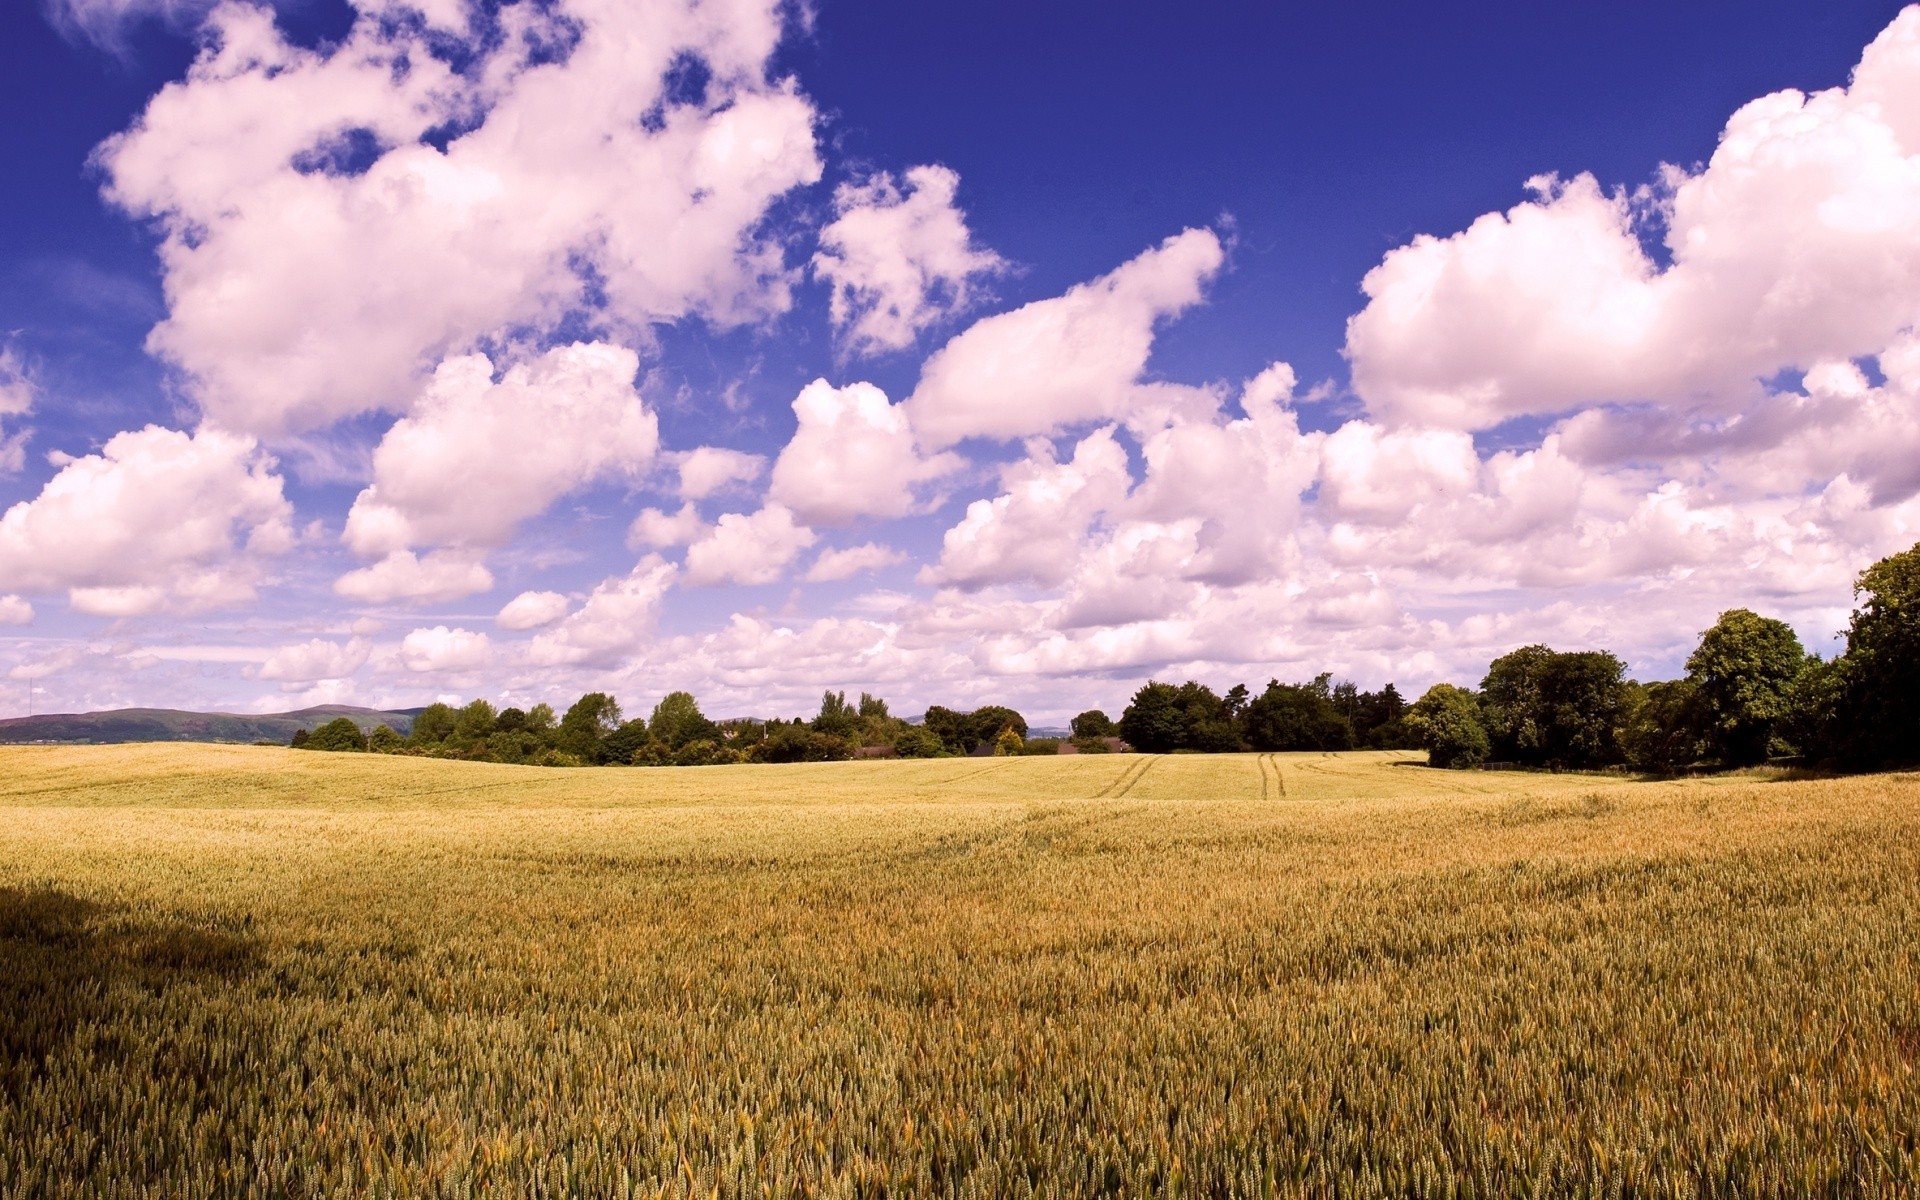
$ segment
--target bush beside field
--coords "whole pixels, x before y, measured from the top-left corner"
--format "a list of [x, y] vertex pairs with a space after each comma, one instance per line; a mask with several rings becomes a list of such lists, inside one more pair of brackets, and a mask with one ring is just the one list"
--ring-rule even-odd
[[1427, 770], [1408, 755], [1066, 756], [608, 772], [234, 748], [125, 747], [0, 750], [0, 1196], [540, 1195], [1901, 1196], [1920, 1172], [1920, 780], [1911, 774], [1785, 782], [1766, 772], [1664, 783]]

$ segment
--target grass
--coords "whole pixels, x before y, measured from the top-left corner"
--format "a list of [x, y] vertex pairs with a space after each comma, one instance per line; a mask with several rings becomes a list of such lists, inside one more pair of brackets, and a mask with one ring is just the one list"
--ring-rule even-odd
[[1584, 776], [1435, 773], [1394, 754], [1030, 758], [647, 770], [556, 770], [233, 747], [137, 746], [0, 749], [0, 1196], [1075, 1196], [1920, 1196], [1920, 776], [1784, 781], [1764, 775], [1649, 783]]

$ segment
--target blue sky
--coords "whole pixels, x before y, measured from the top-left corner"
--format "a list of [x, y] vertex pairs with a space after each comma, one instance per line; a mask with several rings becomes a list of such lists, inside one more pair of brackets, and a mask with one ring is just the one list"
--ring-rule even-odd
[[1045, 720], [1108, 706], [1149, 675], [1253, 683], [1332, 670], [1371, 686], [1475, 679], [1490, 656], [1529, 641], [1616, 649], [1646, 678], [1672, 672], [1714, 613], [1740, 603], [1792, 619], [1812, 648], [1830, 650], [1858, 569], [1916, 541], [1920, 290], [1920, 15], [1891, 4], [1176, 6], [1150, 4], [705, 6], [307, 0], [269, 14], [175, 0], [51, 0], [10, 10], [0, 55], [0, 569], [0, 713], [137, 704], [272, 710], [316, 701], [555, 700], [606, 687], [637, 709], [682, 686], [722, 713], [801, 710], [826, 686], [876, 689], [899, 707], [1008, 701]]

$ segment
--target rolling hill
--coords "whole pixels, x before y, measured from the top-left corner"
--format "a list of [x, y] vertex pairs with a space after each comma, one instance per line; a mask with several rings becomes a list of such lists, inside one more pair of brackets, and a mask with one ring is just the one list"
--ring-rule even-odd
[[0, 720], [0, 744], [47, 743], [213, 742], [238, 743], [269, 741], [284, 744], [301, 728], [311, 729], [343, 715], [368, 730], [384, 723], [405, 734], [419, 708], [389, 711], [328, 704], [285, 713], [259, 714], [212, 713], [152, 708], [132, 708], [80, 714], [46, 714]]

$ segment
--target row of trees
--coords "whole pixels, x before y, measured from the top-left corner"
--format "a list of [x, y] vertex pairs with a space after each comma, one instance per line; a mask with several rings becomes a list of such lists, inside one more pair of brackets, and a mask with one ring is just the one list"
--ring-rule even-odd
[[1027, 738], [1028, 724], [1018, 711], [990, 705], [966, 713], [936, 706], [916, 725], [891, 715], [884, 700], [863, 692], [854, 703], [842, 692], [827, 692], [815, 717], [712, 721], [689, 692], [676, 691], [663, 698], [646, 718], [626, 718], [619, 703], [607, 693], [588, 693], [557, 718], [549, 704], [499, 710], [483, 699], [456, 708], [440, 702], [420, 711], [406, 736], [383, 724], [367, 732], [345, 716], [293, 737], [294, 748], [389, 753], [548, 766], [615, 765], [708, 765], [743, 762], [833, 761], [871, 754], [906, 757], [938, 757], [991, 751], [1002, 754], [1053, 753], [1058, 741]]
[[1788, 624], [1741, 608], [1723, 613], [1688, 657], [1685, 678], [1642, 685], [1626, 678], [1621, 660], [1606, 652], [1559, 652], [1536, 644], [1495, 659], [1476, 692], [1443, 683], [1424, 694], [1405, 718], [1437, 767], [1467, 767], [1493, 760], [1545, 767], [1591, 768], [1619, 764], [1664, 773], [1694, 766], [1743, 766], [1785, 756], [1846, 769], [1871, 769], [1920, 761], [1920, 546], [1874, 564], [1857, 581], [1845, 652], [1829, 662], [1806, 652]]
[[[1697, 765], [1740, 766], [1786, 755], [1853, 769], [1920, 761], [1920, 545], [1871, 566], [1859, 579], [1845, 653], [1829, 662], [1807, 653], [1786, 623], [1741, 608], [1724, 613], [1701, 638], [1681, 679], [1644, 684], [1626, 678], [1625, 664], [1612, 653], [1527, 646], [1495, 659], [1476, 690], [1439, 683], [1409, 707], [1392, 683], [1373, 693], [1323, 674], [1305, 683], [1270, 682], [1258, 696], [1238, 684], [1221, 696], [1203, 684], [1148, 682], [1136, 692], [1117, 722], [1093, 709], [1072, 719], [1072, 746], [1086, 753], [1128, 746], [1148, 753], [1426, 748], [1433, 766], [1466, 767], [1492, 762], [1549, 768], [1631, 767], [1663, 773]], [[647, 718], [625, 718], [613, 696], [590, 692], [558, 717], [548, 704], [498, 710], [483, 700], [423, 709], [405, 736], [384, 725], [365, 734], [346, 717], [295, 736], [294, 746], [552, 765], [695, 765], [719, 763], [825, 761], [868, 755], [911, 756], [1057, 753], [1059, 740], [1032, 737], [1021, 713], [995, 704], [964, 712], [934, 705], [917, 724], [895, 717], [878, 696], [829, 691], [812, 718], [710, 721], [691, 694], [680, 690], [664, 697]]]
[[1180, 751], [1202, 752], [1328, 750], [1363, 748], [1412, 748], [1418, 744], [1405, 719], [1409, 707], [1391, 682], [1378, 692], [1363, 692], [1350, 682], [1333, 683], [1329, 674], [1321, 674], [1308, 683], [1283, 684], [1273, 679], [1257, 697], [1238, 683], [1221, 696], [1194, 680], [1177, 686], [1152, 680], [1135, 693], [1116, 725], [1097, 709], [1074, 718], [1073, 732], [1081, 736], [1102, 732], [1115, 733], [1138, 751], [1161, 753]]

